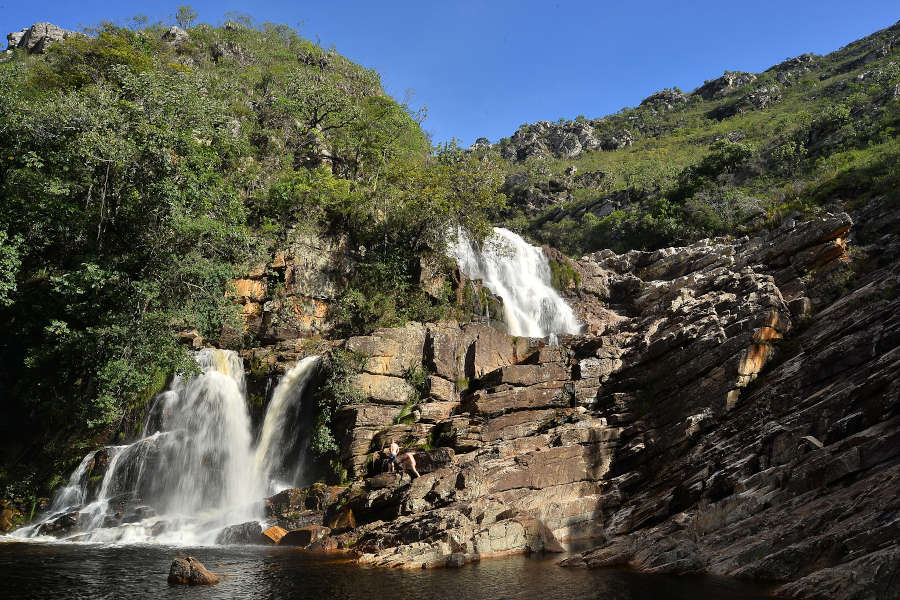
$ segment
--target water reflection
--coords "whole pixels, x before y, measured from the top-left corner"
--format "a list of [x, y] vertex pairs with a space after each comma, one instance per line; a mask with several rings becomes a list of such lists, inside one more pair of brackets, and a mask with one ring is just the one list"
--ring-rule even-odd
[[214, 571], [228, 574], [228, 580], [216, 586], [191, 588], [165, 584], [170, 562], [179, 549], [150, 546], [101, 547], [84, 545], [0, 543], [0, 575], [4, 597], [12, 600], [46, 598], [188, 598], [198, 600], [225, 598], [365, 600], [535, 600], [575, 600], [586, 599], [627, 600], [719, 598], [746, 600], [765, 598], [765, 589], [725, 579], [654, 576], [616, 570], [563, 569], [554, 564], [560, 556], [524, 557], [491, 560], [457, 569], [407, 571], [360, 568], [345, 561], [322, 562], [290, 549], [239, 547], [204, 547], [189, 551]]

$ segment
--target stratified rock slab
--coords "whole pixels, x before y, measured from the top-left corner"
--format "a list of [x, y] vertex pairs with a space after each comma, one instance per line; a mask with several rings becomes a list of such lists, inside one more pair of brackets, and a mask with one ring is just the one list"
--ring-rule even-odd
[[262, 535], [264, 542], [269, 543], [276, 546], [287, 533], [287, 531], [281, 527], [277, 526], [273, 526], [262, 532]]

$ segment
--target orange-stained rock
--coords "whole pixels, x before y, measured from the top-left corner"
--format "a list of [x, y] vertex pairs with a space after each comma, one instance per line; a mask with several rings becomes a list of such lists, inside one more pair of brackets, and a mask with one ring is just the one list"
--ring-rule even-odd
[[286, 530], [278, 526], [273, 526], [263, 531], [262, 535], [265, 542], [270, 543], [274, 545], [278, 545], [282, 538], [287, 534]]
[[262, 305], [257, 302], [247, 302], [241, 306], [241, 314], [246, 318], [251, 318], [256, 317], [262, 314]]
[[267, 289], [265, 281], [246, 278], [248, 279], [238, 279], [232, 282], [235, 291], [229, 295], [243, 299], [249, 299], [257, 302], [263, 300], [266, 296]]
[[346, 529], [350, 528], [351, 529], [356, 527], [356, 522], [354, 514], [351, 508], [344, 506], [327, 522], [328, 527], [334, 530]]
[[5, 533], [9, 531], [14, 527], [17, 520], [22, 517], [22, 513], [13, 507], [11, 506], [0, 511], [0, 533]]
[[303, 324], [308, 326], [312, 325], [314, 321], [321, 321], [326, 317], [328, 310], [328, 305], [322, 301], [305, 297], [299, 296], [293, 298], [291, 307], [296, 318]]

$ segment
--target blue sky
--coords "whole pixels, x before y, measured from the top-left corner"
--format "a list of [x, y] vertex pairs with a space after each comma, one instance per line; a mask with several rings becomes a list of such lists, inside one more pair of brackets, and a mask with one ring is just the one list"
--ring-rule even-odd
[[[527, 1], [366, 1], [294, 2], [259, 0], [252, 2], [196, 0], [189, 2], [204, 22], [220, 23], [229, 10], [248, 14], [258, 21], [275, 21], [296, 27], [304, 34], [381, 73], [386, 90], [401, 101], [412, 90], [411, 106], [428, 105], [428, 118], [423, 125], [439, 141], [460, 138], [467, 145], [482, 135], [494, 140], [512, 134], [521, 123], [578, 116], [598, 117], [639, 103], [642, 98], [664, 87], [677, 86], [688, 91], [728, 69], [758, 72], [784, 59], [806, 52], [826, 53], [900, 20], [900, 7], [896, 0], [844, 0], [731, 2], [726, 0], [687, 2]], [[4, 33], [44, 20], [72, 29], [106, 19], [125, 24], [132, 15], [145, 14], [152, 20], [168, 20], [181, 2], [169, 4], [139, 0], [117, 4], [94, 0], [25, 2], [0, 0], [0, 30]]]

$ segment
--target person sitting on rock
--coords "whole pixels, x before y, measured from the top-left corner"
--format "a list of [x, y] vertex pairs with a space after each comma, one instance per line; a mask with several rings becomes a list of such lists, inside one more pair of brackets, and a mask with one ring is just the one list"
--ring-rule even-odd
[[389, 472], [393, 473], [398, 462], [399, 446], [392, 437], [389, 441], [389, 446], [384, 448], [382, 451], [388, 460], [388, 464]]

